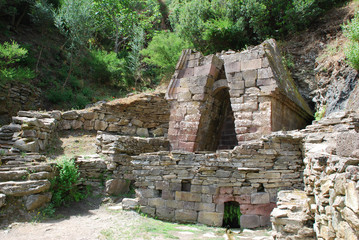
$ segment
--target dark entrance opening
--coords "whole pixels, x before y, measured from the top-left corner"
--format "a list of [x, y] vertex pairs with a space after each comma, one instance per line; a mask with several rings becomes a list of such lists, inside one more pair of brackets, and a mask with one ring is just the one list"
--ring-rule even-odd
[[230, 228], [240, 228], [240, 216], [241, 218], [240, 206], [238, 202], [230, 201], [231, 202], [226, 202], [225, 201], [224, 206], [223, 227]]
[[228, 88], [222, 88], [215, 92], [212, 98], [208, 99], [209, 106], [210, 106], [202, 116], [204, 116], [201, 120], [199, 128], [197, 143], [198, 143], [198, 150], [203, 151], [215, 151], [219, 149], [231, 149], [238, 144], [236, 137], [235, 130], [234, 119], [230, 101], [230, 97]]

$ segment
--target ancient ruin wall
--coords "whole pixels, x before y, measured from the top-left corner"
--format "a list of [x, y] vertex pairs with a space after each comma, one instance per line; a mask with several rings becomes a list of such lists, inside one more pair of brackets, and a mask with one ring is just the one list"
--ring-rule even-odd
[[161, 137], [166, 136], [168, 131], [169, 111], [169, 106], [166, 100], [164, 100], [164, 94], [156, 93], [151, 94], [142, 94], [130, 97], [124, 100], [120, 99], [91, 108], [82, 110], [73, 110], [64, 112], [56, 111], [47, 112], [27, 111], [20, 111], [16, 117], [13, 117], [13, 122], [9, 125], [4, 126], [0, 128], [0, 148], [9, 149], [13, 146], [21, 151], [32, 152], [37, 152], [45, 150], [51, 139], [53, 139], [58, 131], [69, 130], [97, 130], [115, 133], [120, 135], [146, 137]]
[[136, 177], [136, 190], [142, 212], [163, 219], [173, 221], [199, 223], [216, 226], [221, 226], [223, 221], [224, 204], [231, 201], [239, 203], [242, 215], [240, 220], [242, 228], [252, 228], [268, 225], [270, 212], [276, 205], [277, 191], [281, 189], [303, 188], [302, 176], [303, 166], [300, 148], [300, 138], [277, 133], [261, 141], [240, 145], [232, 151], [222, 151], [215, 153], [192, 153], [177, 151], [142, 154], [134, 157], [132, 163], [134, 167], [133, 173]]
[[[284, 197], [279, 199], [278, 208], [273, 211], [272, 218], [275, 239], [313, 239], [313, 238], [329, 240], [336, 239], [359, 239], [359, 151], [359, 116], [356, 112], [346, 113], [335, 113], [324, 119], [307, 127], [302, 133], [305, 137], [303, 141], [304, 159], [305, 167], [304, 174], [305, 192], [296, 191], [292, 193], [278, 193]], [[300, 201], [302, 204], [295, 204]]]
[[[282, 58], [274, 40], [268, 40], [259, 46], [240, 52], [230, 52], [214, 55], [204, 56], [200, 53], [194, 53], [190, 50], [184, 51], [179, 61], [175, 72], [168, 88], [166, 97], [171, 103], [171, 114], [169, 126], [169, 139], [173, 150], [195, 151], [200, 150], [217, 150], [218, 144], [219, 132], [224, 121], [217, 116], [226, 116], [225, 111], [232, 112], [234, 120], [234, 129], [238, 143], [258, 139], [264, 134], [268, 134], [273, 131], [299, 129], [304, 127], [311, 120], [312, 114], [307, 104], [300, 95], [286, 68], [282, 65]], [[227, 111], [227, 101], [230, 107]]]

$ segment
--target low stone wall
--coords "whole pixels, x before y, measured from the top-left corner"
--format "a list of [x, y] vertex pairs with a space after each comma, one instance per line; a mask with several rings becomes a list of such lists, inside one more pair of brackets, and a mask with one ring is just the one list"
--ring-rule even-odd
[[120, 135], [147, 137], [160, 137], [167, 136], [169, 116], [169, 106], [164, 98], [164, 94], [158, 93], [135, 95], [129, 98], [116, 100], [88, 109], [62, 112], [58, 111], [43, 112], [31, 111], [19, 111], [17, 116], [13, 118], [13, 122], [9, 125], [3, 126], [0, 130], [0, 149], [8, 149], [15, 147], [21, 151], [32, 152], [36, 152], [43, 151], [58, 131], [75, 129], [96, 130], [116, 133]]
[[10, 83], [0, 87], [0, 125], [7, 124], [11, 122], [11, 116], [14, 116], [20, 110], [26, 110], [37, 109], [41, 108], [41, 99], [40, 101], [41, 90], [32, 86], [30, 87], [27, 85], [19, 83]]
[[302, 173], [304, 168], [301, 157], [300, 144], [301, 139], [293, 135], [282, 133], [275, 133], [262, 141], [247, 143], [237, 147], [232, 151], [222, 151], [215, 153], [164, 152], [144, 154], [132, 157], [134, 168], [133, 174], [136, 178], [136, 190], [141, 207], [141, 211], [152, 216], [171, 221], [188, 222], [196, 222], [216, 226], [222, 226], [224, 208], [224, 203], [232, 201], [239, 203], [242, 215], [240, 221], [242, 227], [251, 228], [268, 225], [270, 212], [276, 205], [277, 191], [281, 189], [303, 188]]
[[[327, 240], [338, 239], [359, 239], [359, 138], [359, 115], [353, 112], [345, 113], [340, 113], [335, 113], [308, 127], [301, 132], [305, 135], [303, 146], [305, 168], [304, 172], [305, 194], [306, 200], [294, 196], [292, 200], [298, 200], [306, 203], [302, 206], [295, 206], [291, 209], [287, 209], [287, 215], [273, 214], [273, 225], [277, 233], [275, 233], [275, 239], [289, 239], [295, 236], [299, 239], [306, 239], [306, 231], [302, 232], [289, 227], [293, 221], [286, 216], [298, 215], [296, 211], [302, 207], [302, 213], [303, 219], [306, 219], [307, 223], [311, 222], [317, 239], [323, 239]], [[273, 213], [278, 213], [284, 204], [279, 201], [278, 206], [279, 210], [275, 209]]]
[[156, 152], [161, 151], [169, 151], [169, 142], [166, 138], [162, 137], [153, 137], [149, 138], [132, 136], [126, 136], [110, 133], [99, 131], [97, 135], [97, 143], [96, 141], [97, 149], [97, 153], [101, 154], [110, 155], [119, 154], [138, 155], [142, 153]]
[[10, 223], [14, 220], [24, 219], [30, 221], [32, 217], [37, 214], [36, 209], [50, 202], [52, 196], [49, 190], [51, 185], [49, 180], [54, 176], [55, 170], [52, 163], [47, 163], [45, 157], [37, 154], [30, 154], [26, 155], [12, 154], [13, 155], [1, 156], [0, 173], [0, 227]]

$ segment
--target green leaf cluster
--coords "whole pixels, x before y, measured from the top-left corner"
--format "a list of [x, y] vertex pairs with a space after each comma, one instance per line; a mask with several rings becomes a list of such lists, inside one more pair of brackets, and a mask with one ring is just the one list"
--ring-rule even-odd
[[349, 20], [344, 26], [343, 24], [343, 30], [344, 34], [350, 41], [345, 50], [345, 54], [349, 62], [349, 63], [354, 69], [359, 70], [359, 13], [356, 13], [353, 19]]
[[325, 11], [343, 0], [295, 0], [291, 1], [277, 0], [182, 0], [174, 0], [170, 5], [171, 14], [170, 17], [172, 28], [187, 40], [193, 43], [197, 49], [207, 53], [211, 53], [227, 49], [231, 49], [238, 50], [250, 44], [256, 44], [265, 39], [271, 37], [280, 38], [291, 32], [300, 30], [306, 27]]
[[149, 44], [147, 48], [142, 50], [141, 53], [144, 57], [143, 62], [152, 65], [156, 66], [160, 68], [160, 74], [165, 75], [172, 74], [175, 69], [176, 64], [181, 54], [182, 49], [191, 48], [192, 44], [186, 41], [179, 37], [176, 33], [167, 31], [161, 31], [156, 33]]
[[25, 80], [30, 79], [35, 77], [35, 73], [31, 70], [29, 68], [20, 66], [20, 62], [26, 58], [28, 51], [24, 48], [20, 47], [17, 43], [13, 41], [12, 43], [6, 42], [0, 45], [0, 84], [4, 84], [8, 82], [15, 81], [25, 82]]
[[59, 174], [51, 180], [51, 186], [52, 198], [51, 203], [55, 206], [53, 207], [58, 207], [67, 203], [75, 201], [79, 201], [86, 196], [80, 192], [77, 187], [77, 183], [79, 182], [79, 178], [80, 174], [76, 165], [73, 159], [68, 158], [64, 157], [61, 159], [57, 160], [56, 164]]

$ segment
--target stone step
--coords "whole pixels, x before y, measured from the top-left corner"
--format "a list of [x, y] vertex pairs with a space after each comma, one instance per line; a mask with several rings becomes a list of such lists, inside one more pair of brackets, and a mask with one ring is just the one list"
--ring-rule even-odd
[[14, 170], [12, 171], [0, 171], [0, 181], [5, 182], [5, 181], [9, 181], [24, 180], [28, 175], [29, 174], [28, 171], [24, 170]]
[[12, 181], [4, 182], [0, 183], [0, 193], [11, 196], [24, 196], [38, 193], [48, 191], [51, 185], [51, 184], [49, 180], [40, 180], [34, 181], [36, 180], [32, 180], [28, 181], [21, 181], [15, 182], [17, 181]]

